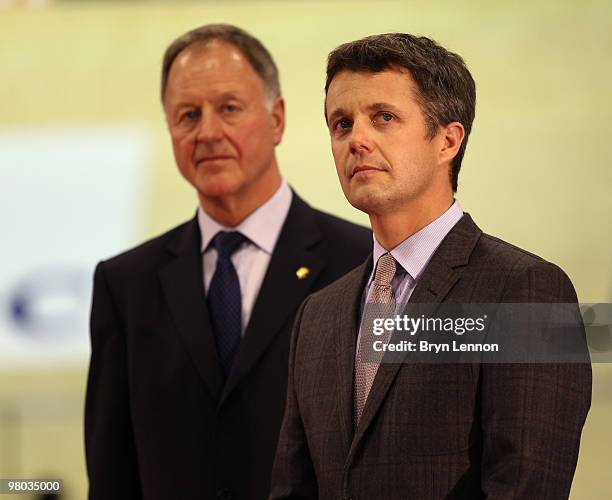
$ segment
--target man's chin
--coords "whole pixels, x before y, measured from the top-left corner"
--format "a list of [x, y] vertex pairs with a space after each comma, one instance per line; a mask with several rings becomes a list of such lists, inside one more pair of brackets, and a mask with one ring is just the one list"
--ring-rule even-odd
[[357, 209], [366, 213], [367, 214], [375, 213], [385, 208], [388, 203], [388, 197], [382, 193], [364, 190], [360, 190], [360, 192], [348, 194], [347, 198], [350, 204]]
[[223, 179], [209, 179], [205, 182], [197, 182], [196, 188], [200, 196], [211, 199], [217, 198], [221, 198], [235, 194], [238, 190], [238, 186], [236, 182], [229, 179]]

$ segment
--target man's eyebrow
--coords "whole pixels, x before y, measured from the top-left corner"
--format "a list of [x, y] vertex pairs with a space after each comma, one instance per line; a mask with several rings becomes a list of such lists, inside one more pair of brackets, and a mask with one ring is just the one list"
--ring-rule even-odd
[[185, 110], [193, 107], [193, 104], [186, 100], [183, 100], [173, 104], [169, 111], [169, 116], [175, 117], [178, 118]]
[[[399, 108], [397, 106], [390, 103], [382, 102], [377, 102], [367, 106], [367, 111], [375, 111], [388, 110], [396, 112], [399, 112]], [[340, 116], [348, 115], [348, 111], [341, 107], [338, 108], [334, 109], [327, 119], [328, 124]]]
[[335, 109], [334, 109], [332, 113], [327, 117], [327, 124], [331, 123], [334, 120], [340, 116], [348, 114], [344, 108], [340, 107]]
[[398, 111], [398, 107], [390, 103], [380, 102], [376, 103], [374, 103], [368, 106], [368, 110], [375, 111], [387, 110], [391, 110]]
[[[214, 98], [215, 101], [231, 100], [232, 99], [240, 100], [242, 97], [240, 91], [231, 89], [218, 93]], [[175, 107], [187, 107], [196, 105], [199, 101], [199, 96], [195, 95], [185, 95], [175, 102]]]
[[241, 98], [240, 91], [234, 90], [229, 90], [222, 93], [217, 96], [217, 100], [228, 100], [235, 99], [237, 100]]
[[175, 103], [174, 104], [174, 108], [177, 110], [183, 109], [187, 107], [193, 107], [194, 105], [192, 101], [186, 99], [184, 100], [179, 101]]

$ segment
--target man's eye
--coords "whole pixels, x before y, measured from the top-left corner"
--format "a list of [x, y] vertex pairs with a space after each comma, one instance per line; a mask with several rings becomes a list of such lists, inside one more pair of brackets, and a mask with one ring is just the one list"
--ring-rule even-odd
[[184, 113], [183, 117], [189, 120], [194, 120], [198, 119], [200, 115], [200, 111], [198, 110], [191, 110]]
[[382, 112], [378, 115], [382, 121], [387, 122], [391, 121], [395, 118], [394, 117], [391, 113], [386, 112]]
[[347, 119], [340, 119], [336, 124], [336, 128], [343, 129], [343, 130], [346, 129], [350, 128], [351, 124], [351, 121]]
[[224, 111], [231, 113], [237, 112], [239, 109], [239, 107], [237, 105], [233, 104], [226, 104], [224, 107]]

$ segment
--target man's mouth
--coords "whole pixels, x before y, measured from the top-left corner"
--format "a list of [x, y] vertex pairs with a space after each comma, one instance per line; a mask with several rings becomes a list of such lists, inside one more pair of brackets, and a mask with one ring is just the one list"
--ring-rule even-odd
[[361, 173], [374, 172], [383, 172], [384, 170], [383, 168], [371, 165], [363, 164], [362, 165], [358, 165], [352, 168], [350, 172], [349, 178], [353, 178], [356, 175]]
[[195, 163], [208, 162], [226, 160], [233, 159], [233, 157], [229, 155], [208, 155], [210, 156], [205, 156], [197, 159]]
[[226, 161], [234, 159], [234, 156], [228, 155], [217, 154], [215, 155], [210, 155], [199, 157], [194, 161], [194, 166], [199, 167], [208, 168], [208, 166], [213, 167], [221, 167]]

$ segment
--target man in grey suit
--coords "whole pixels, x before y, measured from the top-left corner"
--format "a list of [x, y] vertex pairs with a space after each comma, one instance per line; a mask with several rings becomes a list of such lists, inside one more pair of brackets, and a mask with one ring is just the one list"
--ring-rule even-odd
[[394, 307], [408, 303], [577, 303], [572, 283], [558, 266], [482, 232], [454, 198], [458, 175], [474, 116], [476, 86], [462, 59], [427, 38], [395, 33], [370, 37], [342, 45], [329, 54], [327, 70], [325, 113], [339, 179], [349, 203], [368, 214], [375, 236], [373, 255], [361, 267], [305, 300], [297, 316], [291, 345], [287, 403], [274, 465], [271, 498], [437, 499], [448, 498], [524, 499], [567, 498], [578, 455], [580, 436], [590, 404], [591, 372], [589, 363], [376, 363], [364, 355], [368, 324], [363, 322], [364, 304], [376, 303]]

